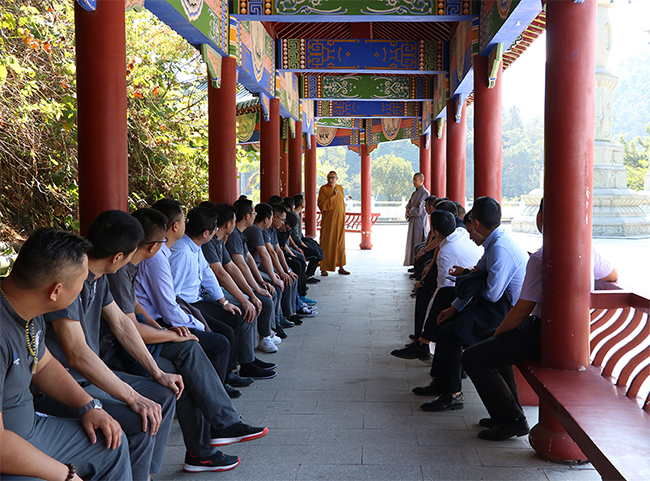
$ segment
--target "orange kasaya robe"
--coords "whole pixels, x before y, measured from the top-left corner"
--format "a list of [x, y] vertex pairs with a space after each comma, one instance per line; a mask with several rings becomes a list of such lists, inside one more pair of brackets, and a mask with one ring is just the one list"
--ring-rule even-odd
[[345, 220], [346, 216], [345, 211], [344, 190], [340, 185], [336, 185], [338, 188], [338, 194], [332, 198], [334, 191], [327, 183], [320, 188], [318, 199], [318, 206], [322, 213], [321, 225], [320, 244], [324, 254], [324, 258], [320, 263], [320, 270], [333, 271], [338, 267], [342, 267], [346, 264], [345, 243]]

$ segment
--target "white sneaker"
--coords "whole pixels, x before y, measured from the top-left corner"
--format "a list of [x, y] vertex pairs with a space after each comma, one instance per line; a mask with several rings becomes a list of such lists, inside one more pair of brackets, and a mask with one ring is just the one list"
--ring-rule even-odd
[[278, 337], [274, 332], [273, 335], [268, 338], [269, 339], [276, 345], [280, 344], [282, 341], [280, 337]]
[[273, 341], [271, 337], [265, 337], [260, 339], [258, 346], [258, 348], [262, 351], [266, 353], [274, 353], [278, 351], [278, 349], [276, 345]]

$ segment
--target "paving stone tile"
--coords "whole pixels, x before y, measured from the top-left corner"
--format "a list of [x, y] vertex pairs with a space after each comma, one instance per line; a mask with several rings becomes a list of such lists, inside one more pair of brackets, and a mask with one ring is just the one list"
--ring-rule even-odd
[[447, 447], [417, 446], [405, 446], [400, 444], [391, 446], [379, 445], [364, 445], [363, 450], [363, 464], [368, 465], [378, 464], [380, 465], [405, 466], [422, 465], [420, 466], [443, 464], [451, 466], [455, 465], [462, 466], [481, 466], [480, 460], [475, 450], [470, 446]]
[[296, 399], [304, 400], [329, 401], [363, 401], [365, 396], [364, 390], [313, 390], [286, 389], [282, 390], [278, 390], [274, 400], [277, 401], [284, 401]]
[[508, 481], [548, 481], [544, 471], [539, 468], [500, 468], [452, 466], [441, 464], [422, 467], [424, 481], [469, 480]]
[[264, 425], [272, 429], [340, 429], [355, 428], [360, 429], [364, 427], [364, 416], [362, 413], [346, 414], [291, 414], [281, 413], [277, 414], [271, 413], [264, 418]]
[[416, 430], [412, 428], [396, 427], [389, 429], [348, 429], [344, 430], [334, 429], [321, 429], [313, 431], [309, 439], [309, 444], [330, 444], [353, 445], [384, 444], [417, 445]]
[[421, 468], [418, 466], [409, 466], [361, 465], [349, 465], [345, 466], [327, 465], [314, 465], [306, 464], [301, 466], [298, 472], [297, 481], [314, 481], [318, 480], [337, 481], [399, 481], [422, 480]]

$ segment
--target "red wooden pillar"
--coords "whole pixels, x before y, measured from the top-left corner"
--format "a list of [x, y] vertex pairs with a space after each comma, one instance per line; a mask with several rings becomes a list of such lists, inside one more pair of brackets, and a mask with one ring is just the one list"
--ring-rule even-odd
[[[444, 119], [440, 119], [432, 125], [431, 146], [431, 194], [441, 198], [446, 196], [446, 156], [447, 152], [446, 127], [446, 123]], [[440, 138], [438, 138], [438, 122], [442, 122], [441, 134]]]
[[301, 121], [296, 121], [296, 133], [295, 137], [289, 139], [288, 180], [289, 185], [287, 194], [292, 196], [303, 192], [302, 183], [302, 142], [303, 138]]
[[281, 139], [280, 144], [280, 184], [281, 182], [280, 195], [284, 197], [288, 196], [288, 178], [289, 174], [288, 163], [288, 155], [289, 157], [288, 149], [289, 139]]
[[502, 90], [501, 67], [499, 67], [496, 81], [493, 88], [488, 88], [489, 82], [488, 78], [491, 67], [488, 56], [474, 56], [474, 199], [483, 196], [489, 196], [501, 202], [502, 140]]
[[419, 149], [420, 159], [420, 165], [419, 170], [424, 176], [424, 185], [430, 193], [431, 191], [431, 151], [430, 144], [427, 148], [427, 135], [420, 135], [420, 145]]
[[372, 249], [371, 236], [372, 231], [371, 218], [372, 203], [371, 200], [371, 163], [367, 145], [360, 145], [361, 169], [361, 240], [360, 247], [363, 251]]
[[270, 99], [269, 114], [269, 120], [267, 121], [262, 118], [260, 125], [261, 148], [260, 157], [260, 200], [267, 203], [271, 196], [280, 194], [280, 129], [279, 98]]
[[[447, 100], [447, 159], [446, 194], [449, 199], [460, 202], [465, 207], [465, 183], [466, 161], [466, 104], [464, 100]], [[458, 123], [456, 120], [457, 102], [462, 102], [461, 114]]]
[[218, 203], [222, 202], [231, 204], [238, 199], [238, 185], [236, 155], [236, 141], [236, 59], [232, 57], [224, 57], [222, 61], [221, 87], [217, 89], [212, 86], [210, 79], [208, 79], [208, 110], [209, 144], [208, 148], [209, 162], [208, 170], [209, 178], [209, 200]]
[[77, 74], [79, 217], [81, 234], [85, 234], [90, 224], [99, 213], [108, 209], [128, 210], [128, 162], [127, 127], [126, 62], [125, 6], [123, 1], [98, 0], [96, 11], [87, 12], [75, 2], [75, 33]]
[[[589, 367], [589, 341], [593, 176], [595, 57], [597, 0], [586, 0], [582, 4], [567, 0], [547, 2], [547, 49], [545, 115], [544, 240], [542, 289], [543, 293], [541, 345], [541, 364], [559, 370], [582, 370]], [[554, 461], [586, 459], [544, 405], [540, 407], [540, 422], [532, 430], [530, 436], [531, 446], [543, 457]]]
[[317, 179], [316, 153], [317, 147], [316, 135], [311, 135], [311, 148], [306, 150], [305, 161], [305, 220], [305, 236], [311, 238], [316, 238], [316, 222], [317, 202], [318, 192], [316, 183]]

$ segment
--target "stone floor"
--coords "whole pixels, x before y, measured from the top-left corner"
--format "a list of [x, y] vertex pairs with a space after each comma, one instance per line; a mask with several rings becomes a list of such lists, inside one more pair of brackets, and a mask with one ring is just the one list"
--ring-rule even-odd
[[[370, 251], [358, 250], [359, 234], [347, 234], [349, 276], [331, 275], [310, 290], [309, 296], [318, 299], [319, 315], [287, 331], [288, 336], [276, 354], [259, 353], [258, 357], [278, 363], [278, 375], [275, 379], [257, 382], [242, 390], [243, 396], [234, 403], [246, 423], [269, 426], [270, 433], [260, 440], [224, 447], [223, 452], [241, 456], [241, 464], [231, 472], [190, 474], [181, 471], [185, 448], [176, 422], [168, 444], [163, 471], [154, 477], [155, 481], [192, 479], [247, 480], [253, 481], [326, 480], [418, 481], [429, 480], [584, 480], [601, 479], [591, 465], [574, 467], [549, 463], [537, 457], [525, 437], [494, 444], [479, 439], [477, 422], [486, 413], [470, 382], [464, 381], [465, 409], [446, 413], [425, 413], [418, 408], [425, 399], [410, 393], [412, 387], [428, 383], [428, 365], [418, 361], [401, 360], [388, 355], [391, 350], [403, 346], [411, 332], [414, 303], [409, 294], [412, 285], [402, 264], [405, 229], [391, 226], [375, 226], [373, 232], [374, 249]], [[532, 426], [537, 422], [537, 408], [530, 408], [527, 413]]]

